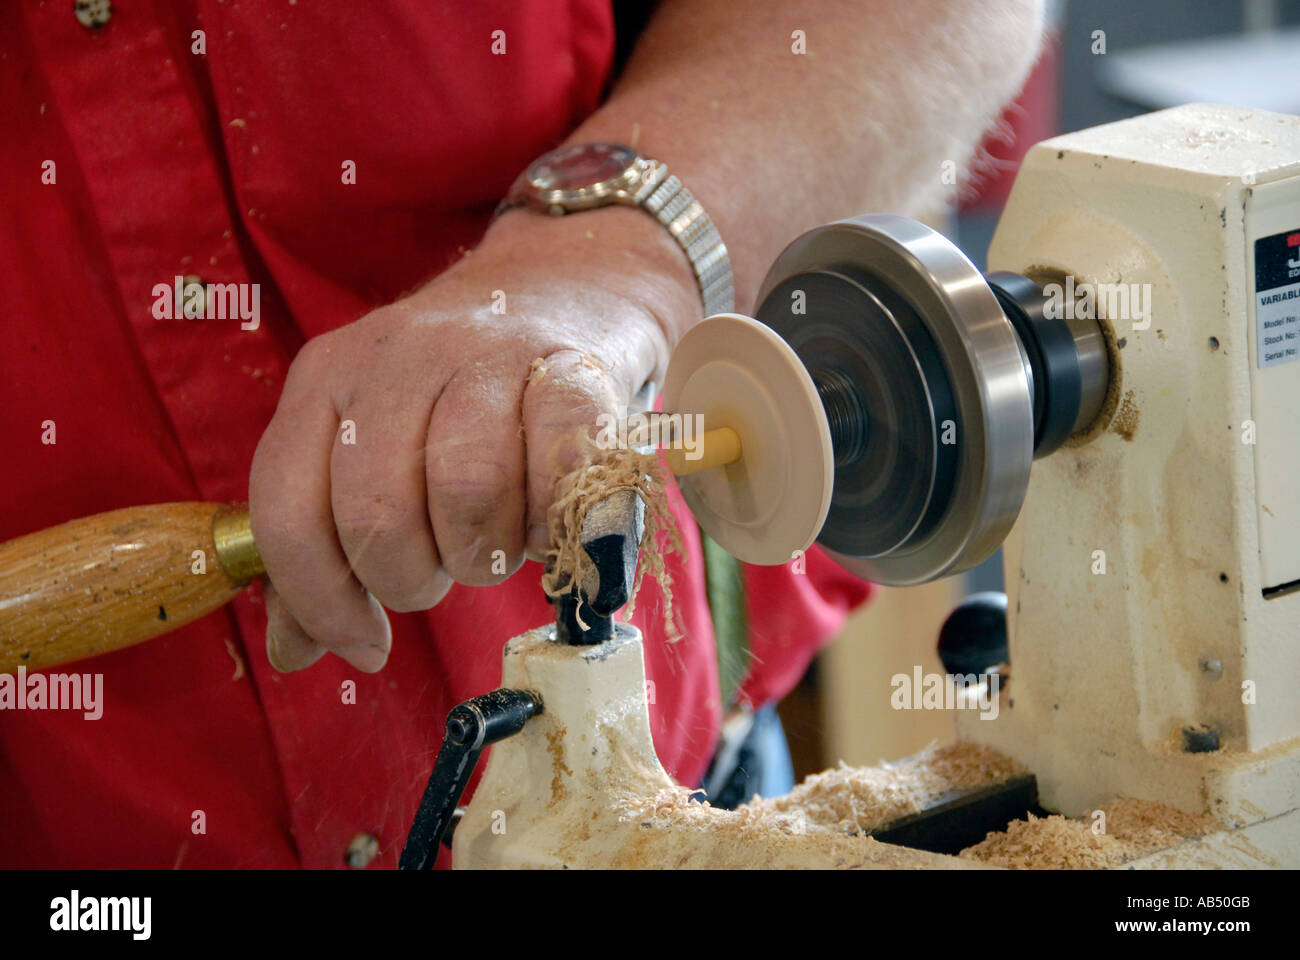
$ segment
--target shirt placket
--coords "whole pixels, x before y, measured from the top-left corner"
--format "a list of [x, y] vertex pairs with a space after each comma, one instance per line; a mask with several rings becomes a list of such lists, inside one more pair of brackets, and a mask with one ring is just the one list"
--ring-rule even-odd
[[214, 499], [235, 500], [247, 497], [247, 451], [238, 449], [237, 433], [228, 424], [270, 419], [285, 366], [264, 326], [243, 330], [241, 317], [177, 317], [178, 304], [171, 304], [171, 316], [155, 316], [155, 286], [175, 287], [177, 278], [200, 284], [249, 284], [219, 171], [202, 129], [202, 117], [187, 88], [167, 38], [145, 4], [114, 12], [97, 27], [85, 27], [82, 7], [49, 4], [28, 12], [29, 24], [83, 174], [130, 324], [141, 354], [187, 456], [198, 494]]
[[[251, 284], [241, 252], [219, 161], [203, 131], [204, 113], [182, 73], [192, 65], [179, 62], [163, 25], [153, 18], [153, 6], [83, 3], [47, 4], [27, 8], [28, 25], [91, 200], [87, 218], [101, 233], [126, 316], [140, 354], [186, 456], [197, 498], [236, 502], [247, 498], [248, 469], [260, 429], [272, 417], [289, 360], [270, 333], [270, 323], [292, 324], [282, 310], [258, 317], [257, 329], [245, 329], [243, 316], [209, 317], [202, 297], [203, 317], [186, 318], [176, 302], [156, 311], [158, 285]], [[291, 707], [273, 689], [276, 678], [259, 648], [244, 652], [263, 701], [266, 718], [286, 776], [295, 761], [283, 753], [276, 719], [294, 725]], [[312, 838], [300, 826], [318, 819], [317, 797], [291, 807], [302, 859], [324, 861], [324, 852], [301, 849]], [[265, 629], [260, 602], [245, 597], [235, 602], [237, 618], [245, 637]]]

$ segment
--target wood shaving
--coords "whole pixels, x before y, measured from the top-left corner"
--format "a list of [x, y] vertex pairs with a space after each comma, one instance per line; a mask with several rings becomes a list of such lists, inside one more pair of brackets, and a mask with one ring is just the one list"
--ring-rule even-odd
[[[949, 792], [998, 783], [1026, 772], [1019, 763], [986, 747], [961, 742], [935, 746], [898, 762], [857, 768], [844, 765], [807, 778], [789, 794], [774, 798], [756, 798], [732, 811], [720, 810], [697, 798], [701, 791], [678, 786], [663, 788], [650, 795], [639, 793], [615, 798], [614, 807], [620, 821], [702, 830], [771, 842], [785, 838], [794, 843], [808, 833], [862, 836], [924, 810]], [[1094, 833], [1092, 816], [1072, 820], [1058, 815], [1012, 822], [1004, 832], [990, 832], [984, 841], [962, 851], [959, 856], [968, 861], [1016, 869], [1094, 869], [1118, 866], [1130, 860], [1212, 832], [1217, 827], [1210, 817], [1190, 814], [1162, 804], [1121, 797], [1105, 805], [1105, 833]]]
[[665, 473], [657, 455], [629, 449], [600, 450], [592, 444], [581, 466], [561, 479], [557, 485], [557, 497], [548, 514], [549, 544], [541, 586], [552, 599], [568, 593], [573, 583], [584, 583], [596, 567], [581, 544], [581, 532], [589, 507], [619, 489], [633, 489], [645, 505], [644, 525], [635, 580], [623, 619], [630, 620], [646, 571], [657, 581], [664, 599], [663, 620], [668, 641], [674, 642], [682, 637], [673, 610], [672, 578], [666, 562], [667, 553], [684, 554], [680, 534], [668, 506]]
[[[738, 868], [751, 869], [796, 868], [818, 869], [868, 866], [909, 869], [946, 866], [950, 858], [882, 843], [869, 836], [851, 836], [810, 822], [798, 813], [779, 814], [746, 806], [730, 812], [691, 798], [698, 792], [681, 787], [665, 787], [649, 793], [632, 785], [614, 805], [619, 823], [649, 828], [638, 832], [607, 865], [614, 868]], [[677, 852], [664, 855], [671, 844]]]
[[1092, 816], [1071, 819], [1058, 815], [1012, 822], [1004, 832], [992, 832], [981, 842], [962, 851], [960, 857], [1014, 869], [1093, 869], [1113, 867], [1135, 858], [1211, 832], [1216, 828], [1209, 817], [1193, 815], [1166, 805], [1121, 796], [1100, 809], [1105, 813], [1104, 832], [1094, 833]]
[[651, 795], [631, 795], [614, 798], [613, 806], [620, 822], [657, 822], [679, 828], [701, 828], [731, 830], [745, 836], [782, 834], [792, 836], [802, 833], [808, 821], [796, 815], [780, 814], [746, 805], [730, 811], [714, 807], [701, 798], [703, 791], [674, 786], [663, 788]]
[[809, 822], [849, 833], [870, 833], [907, 816], [923, 811], [949, 792], [1002, 782], [1026, 771], [1019, 763], [982, 745], [956, 742], [940, 746], [934, 743], [919, 753], [894, 763], [883, 763], [874, 767], [850, 767], [841, 762], [840, 766], [809, 777], [785, 796], [767, 799], [755, 798], [747, 806], [775, 813], [802, 812]]
[[225, 646], [235, 665], [232, 681], [237, 681], [243, 678], [246, 674], [246, 670], [244, 661], [233, 642], [228, 637], [225, 641]]
[[1025, 771], [1018, 763], [986, 747], [967, 743], [953, 743], [942, 746], [932, 744], [920, 753], [896, 763], [857, 768], [844, 765], [807, 778], [789, 794], [774, 798], [756, 798], [732, 811], [722, 810], [693, 798], [698, 792], [682, 787], [664, 788], [650, 796], [638, 795], [616, 799], [614, 807], [623, 821], [651, 821], [676, 827], [731, 828], [745, 835], [797, 835], [811, 830], [853, 835], [865, 834], [927, 808], [948, 792], [1005, 781]]

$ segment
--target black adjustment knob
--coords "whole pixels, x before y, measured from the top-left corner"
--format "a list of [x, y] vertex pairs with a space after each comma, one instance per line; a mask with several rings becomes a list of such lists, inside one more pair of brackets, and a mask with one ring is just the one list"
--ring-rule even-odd
[[946, 619], [939, 633], [938, 653], [945, 670], [951, 675], [983, 674], [996, 665], [1009, 662], [1007, 635], [1007, 596], [994, 590], [972, 594], [960, 603]]

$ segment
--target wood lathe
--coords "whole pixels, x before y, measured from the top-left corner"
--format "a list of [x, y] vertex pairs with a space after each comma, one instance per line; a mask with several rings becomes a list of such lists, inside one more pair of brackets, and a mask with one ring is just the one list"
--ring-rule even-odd
[[[826, 225], [795, 239], [767, 273], [753, 318], [728, 313], [703, 320], [675, 348], [664, 386], [664, 409], [704, 420], [703, 460], [672, 463], [685, 499], [705, 532], [748, 563], [788, 563], [815, 541], [875, 582], [906, 587], [966, 571], [1004, 547], [1007, 646], [1014, 672], [991, 721], [958, 712], [961, 739], [994, 748], [1030, 770], [1043, 808], [1079, 817], [1120, 796], [1166, 804], [1213, 821], [1206, 835], [1147, 854], [1129, 865], [1300, 866], [1300, 496], [1300, 430], [1300, 118], [1193, 104], [1045, 141], [1027, 154], [991, 248], [986, 276], [937, 231], [898, 216], [870, 215]], [[453, 834], [457, 867], [971, 867], [971, 862], [798, 821], [766, 821], [681, 801], [651, 742], [640, 633], [615, 619], [633, 577], [641, 535], [639, 501], [623, 496], [592, 516], [581, 537], [598, 573], [557, 604], [557, 622], [511, 640], [505, 647], [502, 688], [457, 707], [402, 861], [407, 868], [430, 865], [479, 754], [495, 743], [481, 782]], [[184, 505], [187, 530], [160, 553], [136, 547], [146, 530], [129, 511], [104, 523], [98, 540], [69, 525], [85, 563], [61, 549], [60, 571], [98, 565], [136, 572], [116, 593], [95, 595], [50, 574], [49, 530], [0, 547], [0, 666], [37, 668], [144, 639], [223, 602], [261, 569], [247, 526], [215, 505]], [[187, 565], [213, 550], [221, 573], [196, 601]], [[98, 603], [150, 612], [112, 631], [93, 619]]]
[[[740, 459], [678, 479], [700, 525], [728, 550], [751, 562], [787, 562], [807, 532], [878, 583], [910, 585], [970, 568], [1003, 545], [1011, 674], [995, 720], [959, 711], [959, 736], [1016, 759], [1035, 774], [1041, 805], [1069, 816], [1087, 815], [1118, 796], [1170, 806], [1208, 819], [1203, 835], [1134, 856], [1121, 866], [1300, 866], [1300, 496], [1300, 429], [1300, 118], [1227, 107], [1190, 105], [1048, 140], [1027, 154], [991, 248], [987, 278], [937, 232], [902, 218], [870, 216], [828, 225], [797, 239], [765, 278], [756, 318], [712, 317], [679, 344], [665, 383], [665, 409], [704, 415], [706, 430], [730, 427], [740, 436]], [[453, 841], [457, 866], [966, 867], [970, 862], [809, 825], [756, 826], [741, 814], [677, 803], [651, 743], [639, 635], [625, 625], [598, 647], [559, 645], [548, 627], [512, 640], [505, 649], [504, 685], [531, 691], [546, 707], [515, 736], [498, 744]]]

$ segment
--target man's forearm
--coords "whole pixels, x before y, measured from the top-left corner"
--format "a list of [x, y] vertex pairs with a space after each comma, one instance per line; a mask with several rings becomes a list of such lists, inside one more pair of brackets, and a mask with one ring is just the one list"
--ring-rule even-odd
[[[717, 224], [732, 255], [738, 311], [750, 311], [765, 269], [791, 238], [824, 221], [871, 210], [914, 213], [938, 193], [944, 160], [962, 166], [1002, 105], [1016, 93], [1033, 61], [1042, 24], [1038, 0], [797, 0], [776, 4], [763, 1], [663, 0], [608, 101], [575, 132], [570, 142], [605, 140], [625, 142], [665, 162], [693, 192]], [[802, 31], [806, 53], [796, 53], [797, 31]]]

